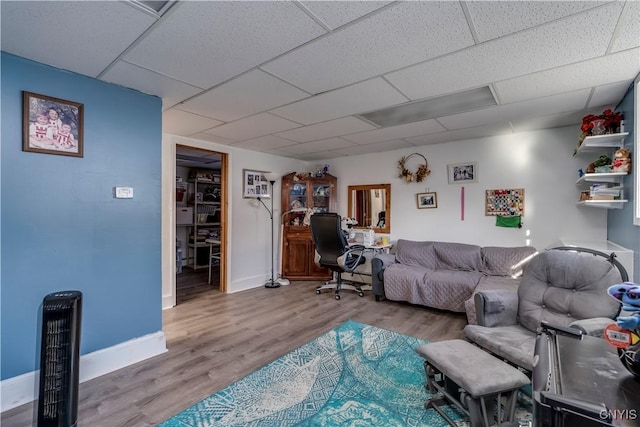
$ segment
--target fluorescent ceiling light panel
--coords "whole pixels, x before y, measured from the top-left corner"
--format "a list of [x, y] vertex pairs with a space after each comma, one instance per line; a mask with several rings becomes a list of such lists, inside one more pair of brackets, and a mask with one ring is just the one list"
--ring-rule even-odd
[[382, 127], [388, 127], [451, 115], [459, 113], [471, 111], [491, 106], [498, 105], [488, 86], [448, 95], [423, 100], [389, 108], [364, 114], [359, 116]]

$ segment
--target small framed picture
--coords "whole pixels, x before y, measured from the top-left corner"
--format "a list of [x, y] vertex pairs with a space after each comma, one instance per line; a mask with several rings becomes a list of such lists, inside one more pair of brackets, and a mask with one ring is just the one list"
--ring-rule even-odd
[[473, 183], [478, 181], [478, 167], [476, 162], [469, 162], [465, 163], [451, 164], [447, 165], [448, 181], [449, 184], [456, 184]]
[[83, 104], [29, 92], [23, 90], [23, 151], [50, 154], [83, 157]]
[[436, 192], [429, 192], [425, 193], [417, 193], [417, 208], [422, 209], [437, 208], [437, 196]]
[[264, 171], [258, 171], [243, 169], [243, 198], [271, 198], [270, 189], [271, 187], [263, 174], [268, 173]]

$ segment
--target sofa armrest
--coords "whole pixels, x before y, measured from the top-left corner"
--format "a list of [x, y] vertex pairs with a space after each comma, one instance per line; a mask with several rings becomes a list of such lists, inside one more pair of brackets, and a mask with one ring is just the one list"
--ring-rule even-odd
[[604, 338], [604, 331], [605, 327], [612, 323], [616, 323], [613, 319], [604, 317], [600, 317], [596, 318], [593, 318], [578, 320], [570, 323], [569, 326], [576, 329], [580, 330], [584, 334], [597, 337]]
[[380, 253], [375, 255], [371, 261], [372, 275], [372, 290], [375, 296], [376, 301], [380, 301], [381, 298], [384, 297], [384, 271], [388, 266], [397, 262], [394, 254]]
[[474, 300], [478, 325], [489, 327], [517, 325], [518, 298], [517, 291], [511, 290], [487, 290], [476, 293]]

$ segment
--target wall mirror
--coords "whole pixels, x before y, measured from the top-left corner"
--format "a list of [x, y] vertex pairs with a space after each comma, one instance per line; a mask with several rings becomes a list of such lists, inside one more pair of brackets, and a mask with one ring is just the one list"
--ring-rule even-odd
[[391, 184], [373, 184], [371, 185], [358, 185], [348, 186], [348, 216], [356, 219], [359, 224], [353, 228], [371, 228], [377, 233], [390, 233], [390, 210]]

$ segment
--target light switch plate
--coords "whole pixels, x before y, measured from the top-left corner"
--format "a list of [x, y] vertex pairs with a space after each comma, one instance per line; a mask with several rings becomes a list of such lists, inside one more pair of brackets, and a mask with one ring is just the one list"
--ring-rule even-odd
[[131, 187], [116, 187], [115, 186], [114, 191], [115, 198], [120, 198], [129, 199], [133, 198], [133, 188]]

